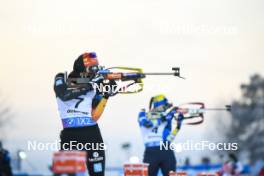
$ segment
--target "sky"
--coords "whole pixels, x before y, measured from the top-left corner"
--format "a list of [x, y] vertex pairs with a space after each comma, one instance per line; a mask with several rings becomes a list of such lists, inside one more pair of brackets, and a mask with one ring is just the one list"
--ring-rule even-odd
[[[100, 64], [107, 67], [114, 66], [142, 67], [145, 72], [170, 71], [172, 67], [180, 67], [182, 76], [188, 78], [184, 80], [173, 77], [147, 77], [145, 81], [145, 90], [141, 93], [130, 95], [118, 95], [109, 100], [105, 111], [99, 122], [104, 140], [108, 143], [107, 160], [107, 166], [121, 166], [125, 156], [124, 151], [120, 151], [120, 144], [128, 141], [132, 143], [131, 155], [142, 156], [143, 146], [137, 122], [137, 114], [140, 109], [148, 106], [148, 102], [151, 96], [162, 93], [166, 94], [170, 101], [177, 104], [193, 101], [203, 101], [208, 106], [213, 107], [228, 104], [240, 97], [239, 84], [248, 82], [250, 76], [256, 73], [264, 74], [264, 10], [264, 1], [260, 0], [153, 0], [114, 0], [110, 1], [104, 0], [65, 0], [12, 0], [6, 1], [0, 0], [0, 44], [1, 52], [0, 65], [1, 95], [12, 108], [14, 116], [11, 123], [6, 129], [8, 134], [4, 143], [12, 151], [19, 149], [26, 150], [27, 140], [52, 141], [58, 139], [61, 128], [53, 87], [54, 75], [59, 72], [71, 71], [74, 60], [83, 52], [96, 51]], [[206, 122], [199, 126], [191, 127], [186, 125], [176, 139], [177, 141], [192, 140], [217, 140], [221, 139], [221, 133], [214, 131], [215, 113], [207, 113]], [[34, 164], [39, 170], [45, 170], [51, 159], [52, 152], [28, 152], [28, 160]], [[188, 153], [179, 153], [177, 158], [185, 158]], [[202, 154], [194, 153], [190, 158], [200, 157]], [[217, 116], [229, 117], [227, 113], [221, 113]], [[208, 134], [211, 129], [215, 132], [213, 136]], [[39, 158], [43, 158], [37, 163], [33, 162]]]

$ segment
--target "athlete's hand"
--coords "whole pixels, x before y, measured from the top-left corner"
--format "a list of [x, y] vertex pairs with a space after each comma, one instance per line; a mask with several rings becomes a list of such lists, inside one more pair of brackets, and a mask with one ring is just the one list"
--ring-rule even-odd
[[[104, 79], [105, 78], [101, 75], [99, 75], [97, 76], [91, 80], [93, 82], [97, 84], [103, 83]], [[99, 84], [98, 86], [100, 86]]]
[[104, 84], [104, 86], [108, 86], [109, 87], [107, 92], [103, 92], [105, 93], [103, 94], [106, 99], [107, 99], [112, 96], [116, 95], [118, 91], [117, 88], [118, 88], [117, 85], [116, 81], [112, 80], [109, 80], [109, 82]]
[[153, 127], [153, 123], [151, 121], [145, 120], [143, 122], [143, 126], [147, 128], [149, 128]]
[[162, 115], [161, 119], [162, 121], [171, 120], [174, 116], [176, 112], [177, 114], [177, 112], [176, 108], [171, 109], [173, 110], [169, 110], [171, 111], [167, 113], [165, 112], [164, 112], [160, 115]]
[[164, 112], [162, 112], [161, 115], [161, 121], [165, 121], [169, 118], [169, 114]]

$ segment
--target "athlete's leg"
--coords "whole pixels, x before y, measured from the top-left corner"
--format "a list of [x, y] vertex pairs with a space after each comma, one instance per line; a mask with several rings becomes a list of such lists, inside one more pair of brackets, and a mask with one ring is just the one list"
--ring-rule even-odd
[[144, 157], [143, 161], [144, 163], [148, 163], [149, 164], [148, 171], [149, 176], [156, 176], [158, 175], [159, 165], [159, 158], [158, 154], [159, 150], [157, 153], [157, 151], [152, 149], [146, 148], [144, 153]]
[[[105, 164], [105, 153], [104, 148], [99, 145], [104, 143], [103, 142], [98, 126], [94, 126], [96, 127], [91, 127], [87, 128], [70, 130], [62, 131], [61, 136], [60, 134], [61, 142], [61, 147], [63, 147], [63, 144], [69, 144], [71, 140], [72, 141], [75, 141], [82, 144], [86, 147], [85, 151], [87, 152], [87, 168], [90, 176], [104, 176]], [[64, 145], [68, 147], [63, 149], [69, 149], [69, 145]], [[78, 148], [72, 147], [73, 150], [76, 150]]]
[[87, 167], [89, 172], [89, 175], [94, 176], [104, 176], [105, 166], [105, 151], [103, 150], [91, 150], [93, 151], [88, 151], [87, 163]]
[[170, 171], [176, 171], [176, 159], [173, 151], [171, 150], [162, 150], [161, 153], [162, 151], [162, 156], [161, 169], [162, 173], [164, 176], [168, 176]]
[[100, 130], [98, 126], [96, 126], [89, 129], [91, 130], [87, 131], [91, 134], [90, 135], [85, 137], [89, 138], [89, 144], [90, 150], [87, 150], [87, 166], [89, 173], [89, 175], [94, 176], [104, 176], [105, 170], [105, 146], [101, 135]]
[[77, 149], [73, 146], [70, 146], [71, 141], [77, 141], [78, 138], [75, 136], [77, 136], [74, 131], [67, 129], [63, 129], [60, 134], [60, 150], [68, 150], [73, 149], [71, 150], [75, 150]]

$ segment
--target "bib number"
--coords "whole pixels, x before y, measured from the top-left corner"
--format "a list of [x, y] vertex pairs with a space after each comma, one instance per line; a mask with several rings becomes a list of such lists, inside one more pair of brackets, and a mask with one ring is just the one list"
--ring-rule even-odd
[[76, 105], [75, 103], [75, 108], [79, 108], [77, 107], [81, 104], [80, 103], [85, 99], [83, 98], [77, 97], [79, 98], [75, 98], [80, 101], [77, 101]]
[[158, 131], [158, 127], [154, 127], [152, 130], [152, 133], [156, 133], [156, 135]]

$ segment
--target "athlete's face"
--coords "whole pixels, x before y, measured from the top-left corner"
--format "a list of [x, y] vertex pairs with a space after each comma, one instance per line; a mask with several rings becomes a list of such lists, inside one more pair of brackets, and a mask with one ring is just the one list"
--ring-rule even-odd
[[165, 107], [165, 105], [161, 105], [153, 109], [156, 111], [162, 112], [166, 110]]
[[86, 72], [83, 73], [84, 77], [92, 79], [96, 76], [97, 72], [100, 70], [100, 66], [98, 65], [91, 65], [93, 66], [86, 67]]
[[86, 70], [88, 73], [95, 74], [99, 71], [99, 66], [97, 65], [91, 65], [93, 66], [86, 67]]

